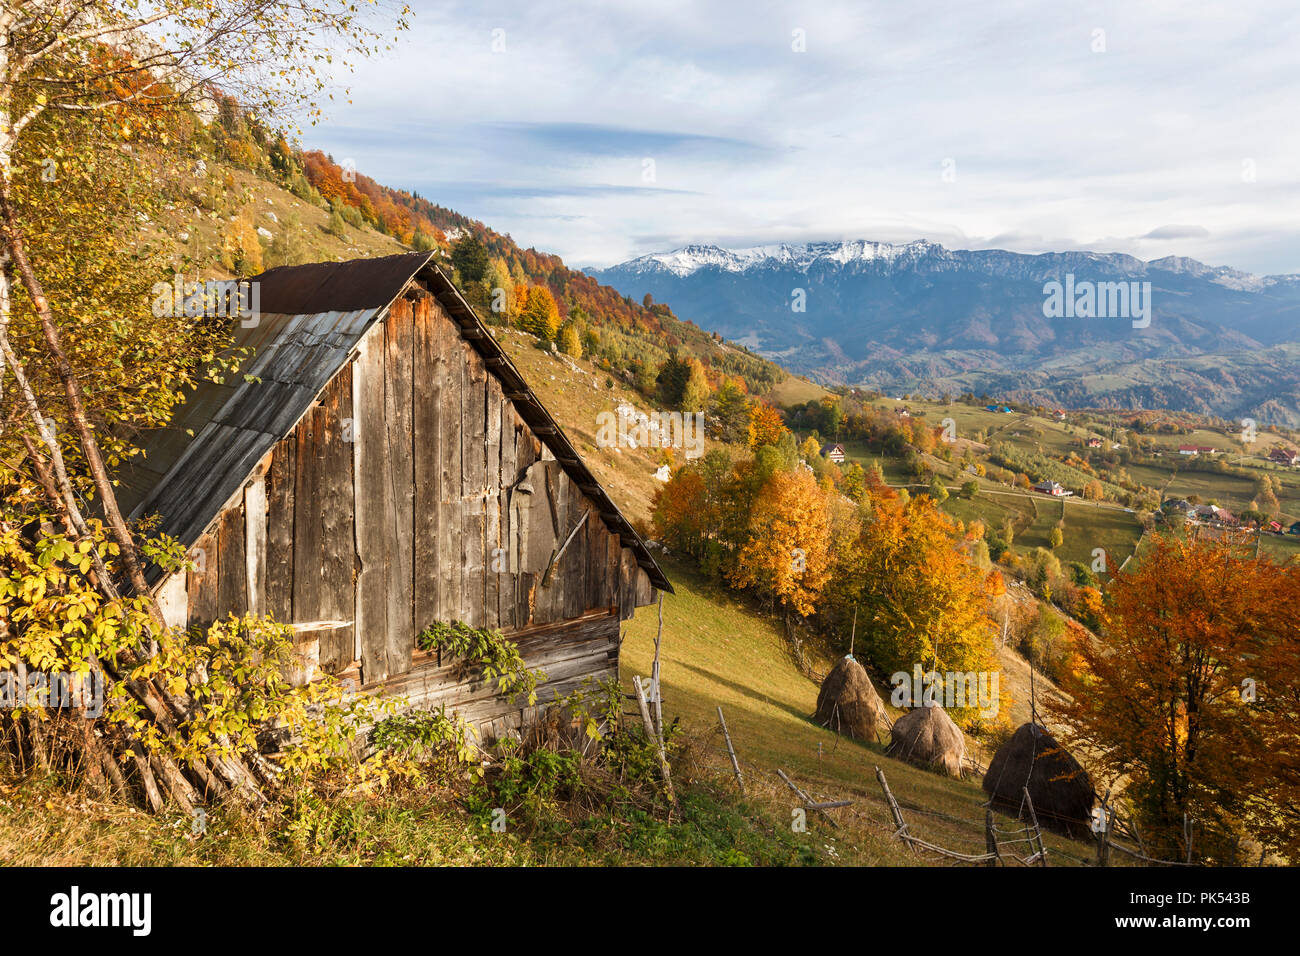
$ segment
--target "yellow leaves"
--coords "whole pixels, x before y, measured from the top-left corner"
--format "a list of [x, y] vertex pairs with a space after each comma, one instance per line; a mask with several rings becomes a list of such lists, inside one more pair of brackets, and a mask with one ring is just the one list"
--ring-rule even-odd
[[758, 402], [751, 407], [748, 429], [748, 440], [750, 448], [756, 448], [763, 445], [775, 445], [787, 430], [779, 412], [768, 404]]
[[743, 548], [731, 576], [734, 584], [741, 587], [751, 587], [779, 600], [802, 615], [812, 614], [815, 604], [829, 578], [830, 518], [827, 497], [810, 471], [798, 469], [792, 472], [776, 472], [765, 484], [756, 501], [750, 517], [749, 540]]

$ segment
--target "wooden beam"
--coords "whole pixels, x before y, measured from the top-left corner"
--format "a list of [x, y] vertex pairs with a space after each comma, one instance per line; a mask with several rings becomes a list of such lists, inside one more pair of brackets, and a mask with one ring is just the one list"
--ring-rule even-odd
[[802, 801], [804, 808], [821, 812], [831, 825], [838, 829], [839, 825], [830, 815], [827, 810], [836, 806], [847, 805], [852, 801], [842, 802], [833, 802], [821, 804], [815, 802], [790, 779], [779, 767], [776, 772], [781, 779]]
[[722, 729], [730, 758], [741, 795], [745, 797], [745, 790], [742, 773], [739, 764], [725, 720], [720, 704], [717, 709], [719, 719]]

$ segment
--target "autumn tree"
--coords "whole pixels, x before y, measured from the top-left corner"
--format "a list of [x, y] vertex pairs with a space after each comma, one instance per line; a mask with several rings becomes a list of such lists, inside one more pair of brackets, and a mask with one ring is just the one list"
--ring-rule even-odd
[[830, 511], [826, 493], [809, 470], [797, 468], [791, 471], [777, 471], [764, 484], [750, 515], [747, 541], [740, 552], [730, 578], [734, 586], [752, 589], [763, 598], [804, 616], [813, 613], [818, 599], [830, 576]]
[[263, 251], [260, 239], [249, 214], [244, 211], [226, 226], [222, 238], [221, 260], [224, 267], [235, 276], [245, 277], [255, 275], [263, 271]]
[[524, 293], [524, 300], [519, 312], [519, 324], [522, 329], [541, 339], [548, 340], [554, 338], [560, 327], [561, 321], [558, 306], [550, 290], [543, 286], [529, 286]]
[[745, 480], [738, 474], [726, 452], [716, 447], [702, 457], [674, 471], [668, 482], [658, 489], [652, 502], [652, 522], [656, 536], [671, 548], [692, 557], [706, 573], [715, 576], [730, 564], [730, 556], [742, 544], [744, 531], [748, 526], [749, 495], [745, 491]]
[[[880, 674], [911, 673], [918, 664], [924, 671], [983, 672], [998, 670], [993, 651], [994, 627], [989, 616], [984, 574], [964, 557], [961, 547], [964, 531], [926, 495], [907, 500], [892, 496], [869, 498], [869, 511], [856, 538], [842, 547], [837, 555], [829, 592], [841, 618], [846, 620], [858, 609], [858, 643]], [[953, 713], [954, 720], [967, 724], [976, 717], [973, 709], [963, 708]]]
[[845, 471], [841, 487], [843, 494], [855, 502], [861, 502], [866, 492], [866, 474], [859, 462], [852, 462]]
[[559, 331], [556, 342], [559, 349], [564, 354], [580, 359], [583, 355], [582, 342], [576, 324], [569, 322], [563, 325]]
[[788, 431], [778, 411], [772, 406], [762, 402], [758, 402], [751, 406], [747, 434], [749, 448], [755, 448], [768, 445], [775, 445]]
[[698, 469], [690, 466], [676, 470], [665, 485], [657, 491], [652, 506], [652, 520], [656, 537], [671, 549], [698, 559], [703, 555], [705, 543], [712, 529], [704, 479]]
[[1126, 792], [1147, 842], [1167, 857], [1186, 857], [1185, 827], [1190, 818], [1196, 835], [1194, 849], [1201, 858], [1221, 863], [1239, 862], [1247, 832], [1293, 854], [1298, 847], [1297, 782], [1297, 629], [1293, 603], [1300, 572], [1294, 565], [1280, 567], [1228, 542], [1160, 535], [1134, 570], [1115, 576], [1110, 585], [1103, 641], [1080, 646], [1081, 668], [1064, 686], [1070, 697], [1054, 706], [1071, 739], [1094, 756], [1094, 776], [1117, 783], [1127, 779]]
[[702, 412], [707, 406], [711, 391], [707, 376], [700, 360], [691, 357], [687, 363], [688, 368], [678, 407], [684, 412], [689, 413]]
[[1252, 503], [1258, 510], [1271, 517], [1279, 513], [1280, 505], [1276, 493], [1275, 479], [1269, 475], [1265, 474], [1258, 477], [1255, 484], [1255, 497]]
[[714, 394], [712, 411], [719, 424], [719, 439], [726, 443], [739, 444], [746, 440], [749, 420], [750, 400], [744, 390], [734, 381], [727, 379], [722, 382]]
[[1243, 699], [1247, 698], [1259, 739], [1265, 744], [1250, 765], [1253, 786], [1245, 795], [1244, 821], [1253, 837], [1293, 861], [1300, 859], [1300, 617], [1293, 612], [1300, 601], [1300, 568], [1294, 562], [1281, 565], [1267, 563], [1255, 565], [1262, 578], [1261, 585], [1271, 612], [1252, 639], [1255, 654], [1253, 672], [1239, 689]]

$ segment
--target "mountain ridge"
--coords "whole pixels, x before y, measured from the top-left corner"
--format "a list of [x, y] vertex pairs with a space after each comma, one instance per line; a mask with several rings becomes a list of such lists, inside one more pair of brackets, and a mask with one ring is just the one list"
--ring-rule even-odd
[[[811, 243], [777, 243], [739, 248], [694, 244], [587, 273], [626, 294], [670, 303], [677, 314], [826, 385], [866, 385], [884, 389], [1024, 391], [1045, 402], [1139, 407], [1157, 395], [1169, 395], [1178, 409], [1296, 425], [1300, 412], [1278, 401], [1300, 393], [1300, 370], [1270, 351], [1300, 341], [1300, 275], [1261, 276], [1176, 255], [1145, 261], [1127, 254], [1075, 251], [1028, 254], [997, 250], [951, 250], [925, 239], [899, 244], [857, 240]], [[1049, 314], [1046, 283], [1068, 280], [1082, 285], [1125, 282], [1149, 293], [1149, 327], [1120, 316], [1065, 318]], [[1212, 361], [1190, 372], [1176, 364], [1220, 356], [1231, 374], [1216, 374]]]
[[1189, 257], [1170, 255], [1150, 260], [1143, 260], [1125, 253], [1104, 253], [1080, 250], [1064, 252], [1020, 253], [1002, 249], [950, 249], [927, 238], [897, 243], [863, 239], [790, 243], [784, 242], [741, 247], [694, 243], [663, 253], [650, 253], [604, 268], [591, 268], [583, 270], [592, 275], [616, 271], [646, 272], [657, 266], [682, 277], [713, 265], [735, 273], [771, 263], [795, 266], [804, 270], [819, 262], [881, 262], [891, 265], [897, 262], [929, 258], [937, 262], [960, 261], [963, 257], [992, 264], [1008, 260], [1048, 260], [1121, 266], [1137, 274], [1152, 270], [1202, 276], [1214, 276], [1213, 280], [1226, 285], [1228, 280], [1264, 286], [1280, 283], [1300, 282], [1300, 273], [1261, 275], [1227, 266], [1213, 266]]

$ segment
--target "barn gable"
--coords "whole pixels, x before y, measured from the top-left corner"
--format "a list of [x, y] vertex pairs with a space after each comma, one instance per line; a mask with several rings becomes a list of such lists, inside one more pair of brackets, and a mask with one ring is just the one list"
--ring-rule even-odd
[[123, 478], [135, 518], [157, 513], [162, 529], [191, 549], [197, 568], [155, 583], [170, 623], [201, 624], [233, 611], [267, 613], [294, 625], [304, 646], [319, 654], [319, 668], [423, 702], [447, 702], [475, 720], [523, 718], [485, 686], [458, 685], [452, 666], [415, 649], [415, 636], [436, 619], [500, 628], [516, 640], [530, 665], [547, 670], [549, 695], [566, 693], [587, 677], [617, 674], [618, 623], [670, 585], [644, 545], [470, 307], [425, 253], [276, 269], [259, 276], [262, 313], [256, 325], [238, 330], [236, 346], [255, 350], [245, 367], [221, 385], [205, 384], [179, 410], [171, 425], [145, 443], [146, 459]]

